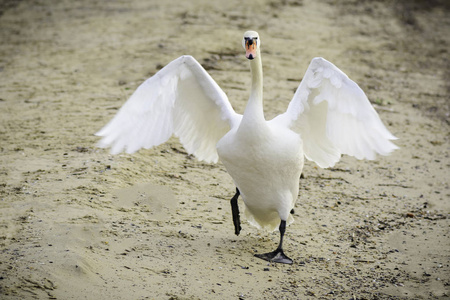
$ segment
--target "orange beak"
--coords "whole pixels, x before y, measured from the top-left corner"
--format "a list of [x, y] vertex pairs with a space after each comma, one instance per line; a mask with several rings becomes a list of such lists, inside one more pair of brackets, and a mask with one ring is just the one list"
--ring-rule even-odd
[[251, 60], [255, 58], [256, 56], [257, 45], [257, 41], [252, 39], [246, 39], [245, 44], [246, 54], [246, 58]]

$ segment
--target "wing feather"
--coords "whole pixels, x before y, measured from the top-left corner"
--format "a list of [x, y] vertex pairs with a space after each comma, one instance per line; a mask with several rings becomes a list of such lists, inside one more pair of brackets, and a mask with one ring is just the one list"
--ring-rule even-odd
[[360, 87], [338, 68], [323, 58], [313, 58], [286, 112], [273, 120], [282, 123], [301, 135], [303, 142], [305, 156], [316, 163], [321, 167], [329, 167], [334, 165], [340, 158], [343, 153], [361, 159], [375, 159], [376, 154], [387, 155], [398, 147], [390, 141], [396, 139], [386, 128]]
[[193, 154], [200, 160], [208, 162], [217, 162], [218, 158], [216, 147], [218, 140], [228, 131], [239, 122], [241, 116], [235, 113], [225, 94], [198, 62], [192, 56], [183, 56], [170, 63], [153, 76], [142, 83], [109, 123], [95, 134], [103, 137], [98, 144], [99, 147], [111, 147], [111, 153], [116, 154], [122, 152], [133, 153], [142, 148], [150, 148], [165, 142], [174, 134], [178, 137], [188, 153]]

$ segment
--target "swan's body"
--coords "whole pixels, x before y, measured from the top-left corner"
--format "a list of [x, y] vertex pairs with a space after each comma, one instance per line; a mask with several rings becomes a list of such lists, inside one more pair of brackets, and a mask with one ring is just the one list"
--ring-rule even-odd
[[299, 135], [288, 129], [280, 127], [275, 124], [269, 122], [259, 124], [260, 126], [254, 128], [242, 126], [235, 132], [231, 131], [220, 140], [217, 146], [219, 156], [238, 189], [245, 203], [247, 220], [253, 225], [271, 230], [278, 228], [281, 219], [291, 223], [293, 219], [290, 213], [294, 206], [298, 195], [299, 187], [299, 179], [303, 165], [302, 143]]
[[396, 139], [384, 126], [362, 90], [334, 65], [322, 58], [313, 59], [286, 112], [270, 121], [265, 120], [263, 110], [262, 68], [259, 37], [256, 32], [250, 31], [244, 34], [243, 45], [250, 63], [252, 78], [251, 94], [243, 116], [235, 113], [224, 93], [195, 59], [189, 56], [183, 56], [175, 60], [142, 84], [125, 104], [111, 122], [96, 134], [104, 137], [98, 144], [102, 147], [112, 146], [111, 153], [119, 153], [125, 149], [128, 153], [158, 145], [166, 141], [172, 134], [176, 134], [187, 151], [205, 162], [217, 162], [219, 157], [234, 181], [238, 191], [231, 201], [236, 235], [241, 231], [237, 199], [240, 194], [244, 200], [247, 218], [251, 224], [271, 230], [280, 228], [280, 245], [274, 252], [257, 256], [263, 259], [285, 263], [293, 263], [282, 251], [282, 243], [286, 225], [294, 221], [290, 213], [298, 196], [299, 182], [305, 156], [322, 167], [332, 167], [344, 153], [360, 159], [374, 159], [376, 153], [386, 155], [397, 148], [390, 140]]

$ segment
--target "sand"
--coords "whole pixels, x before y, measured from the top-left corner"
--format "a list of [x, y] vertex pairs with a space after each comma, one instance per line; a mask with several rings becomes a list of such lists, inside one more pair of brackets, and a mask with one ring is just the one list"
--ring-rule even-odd
[[[450, 25], [449, 6], [447, 1], [314, 1], [310, 0], [192, 1], [83, 1], [0, 1], [0, 299], [444, 299], [450, 296], [449, 105], [449, 53]], [[360, 161], [346, 156], [332, 169], [321, 169], [311, 162], [306, 163], [293, 223], [287, 230], [284, 250], [295, 260], [293, 265], [272, 264], [253, 257], [255, 253], [273, 250], [278, 242], [278, 232], [268, 233], [253, 228], [243, 219], [241, 236], [234, 236], [229, 199], [234, 195], [234, 187], [223, 166], [202, 163], [186, 153], [176, 138], [153, 149], [113, 156], [95, 146], [98, 139], [93, 134], [109, 121], [138, 85], [172, 60], [184, 54], [193, 55], [208, 71], [227, 94], [236, 111], [242, 113], [249, 94], [249, 68], [241, 47], [243, 31], [256, 29], [261, 36], [264, 71], [265, 112], [269, 119], [285, 110], [311, 59], [319, 55], [336, 64], [363, 88], [387, 126], [399, 139], [396, 143], [401, 149], [386, 157], [379, 157], [374, 161]]]

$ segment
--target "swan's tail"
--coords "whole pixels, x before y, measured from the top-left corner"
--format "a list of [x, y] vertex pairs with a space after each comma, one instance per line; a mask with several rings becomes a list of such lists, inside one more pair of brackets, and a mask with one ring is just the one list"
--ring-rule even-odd
[[[279, 229], [279, 226], [281, 221], [278, 212], [275, 211], [271, 213], [267, 214], [266, 214], [261, 218], [254, 214], [246, 207], [245, 210], [245, 215], [248, 222], [259, 229], [268, 230], [266, 231], [272, 232]], [[288, 218], [286, 221], [286, 225], [291, 225], [294, 221], [294, 217], [293, 219], [292, 214], [289, 214]]]

